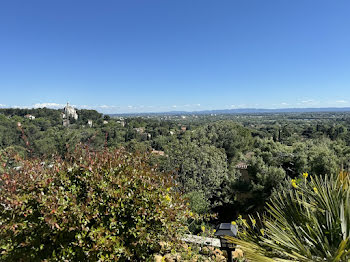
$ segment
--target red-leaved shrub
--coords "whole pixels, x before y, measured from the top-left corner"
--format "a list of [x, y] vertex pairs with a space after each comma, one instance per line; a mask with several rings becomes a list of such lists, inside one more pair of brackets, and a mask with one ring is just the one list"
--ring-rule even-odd
[[2, 261], [39, 261], [43, 260], [90, 261], [144, 261], [154, 253], [160, 241], [174, 241], [182, 226], [182, 221], [189, 213], [174, 185], [170, 175], [159, 172], [147, 164], [147, 156], [127, 153], [123, 150], [105, 150], [98, 152], [92, 152], [86, 149], [80, 149], [65, 159], [44, 160], [38, 159], [21, 160], [17, 157], [12, 158], [18, 168], [9, 165], [9, 158], [1, 162], [0, 177], [0, 252]]

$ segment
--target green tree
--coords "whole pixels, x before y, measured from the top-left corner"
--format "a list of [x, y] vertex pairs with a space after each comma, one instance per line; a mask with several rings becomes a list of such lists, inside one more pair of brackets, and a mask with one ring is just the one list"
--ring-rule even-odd
[[238, 156], [240, 152], [244, 152], [248, 150], [252, 146], [253, 140], [251, 134], [249, 130], [243, 127], [232, 121], [220, 121], [208, 124], [195, 130], [191, 135], [191, 139], [199, 145], [205, 145], [203, 144], [212, 145], [216, 147], [224, 149], [228, 159], [230, 161]]
[[215, 196], [219, 190], [221, 184], [227, 176], [227, 161], [225, 153], [221, 150], [213, 146], [205, 145], [200, 146], [187, 140], [182, 140], [184, 141], [174, 143], [167, 148], [166, 153], [168, 156], [165, 163], [163, 163], [165, 169], [169, 171], [175, 170], [176, 180], [179, 182], [185, 193], [199, 192], [207, 201]]

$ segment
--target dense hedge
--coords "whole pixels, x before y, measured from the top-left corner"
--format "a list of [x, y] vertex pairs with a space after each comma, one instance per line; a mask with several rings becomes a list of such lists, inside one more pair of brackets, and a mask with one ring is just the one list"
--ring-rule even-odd
[[[15, 157], [15, 164], [10, 165], [9, 157], [2, 161], [0, 193], [0, 250], [3, 261], [38, 261], [42, 260], [95, 261], [143, 261], [156, 252], [160, 241], [170, 241], [174, 240], [182, 225], [180, 218], [184, 219], [189, 214], [173, 183], [170, 175], [158, 172], [147, 164], [147, 155], [132, 155], [121, 150], [94, 152], [81, 149], [65, 160], [57, 158], [48, 162], [39, 159], [23, 160]], [[14, 165], [22, 167], [16, 169]]]

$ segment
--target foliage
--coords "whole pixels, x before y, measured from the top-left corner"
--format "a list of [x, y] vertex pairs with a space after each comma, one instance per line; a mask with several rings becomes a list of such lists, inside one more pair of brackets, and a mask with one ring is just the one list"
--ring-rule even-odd
[[[345, 169], [350, 166], [350, 113], [309, 113], [267, 114], [188, 115], [145, 115], [141, 117], [131, 116], [105, 116], [93, 110], [78, 110], [79, 118], [67, 127], [62, 126], [62, 111], [44, 108], [32, 109], [10, 109], [0, 109], [0, 150], [8, 151], [14, 148], [27, 156], [47, 158], [57, 154], [64, 158], [68, 152], [72, 152], [77, 144], [82, 143], [94, 150], [101, 150], [105, 148], [124, 148], [131, 152], [165, 151], [165, 155], [153, 154], [152, 163], [167, 171], [175, 172], [179, 184], [188, 194], [192, 208], [202, 212], [219, 213], [220, 219], [231, 219], [240, 213], [245, 214], [263, 208], [265, 202], [270, 196], [272, 190], [281, 187], [281, 181], [285, 177], [292, 179], [304, 171], [320, 175], [336, 173], [342, 165]], [[243, 171], [236, 167], [241, 161], [249, 167]], [[87, 120], [93, 120], [93, 127], [87, 126]], [[27, 119], [26, 114], [32, 114], [36, 119]], [[186, 132], [180, 129], [186, 127]], [[21, 128], [17, 127], [20, 122]]]
[[228, 160], [232, 161], [232, 159], [237, 157], [240, 152], [244, 152], [248, 150], [251, 146], [253, 142], [251, 135], [249, 130], [236, 123], [232, 121], [217, 121], [219, 122], [210, 123], [203, 126], [199, 128], [191, 134], [191, 139], [195, 142], [200, 145], [206, 144], [213, 145], [218, 148], [224, 149]]
[[243, 177], [245, 176], [238, 177], [232, 186], [236, 197], [236, 206], [242, 207], [239, 209], [249, 213], [250, 213], [264, 206], [265, 201], [269, 199], [273, 190], [281, 185], [285, 178], [286, 174], [282, 167], [271, 166], [267, 165], [260, 156], [253, 156], [248, 162], [248, 166], [247, 170], [248, 174], [248, 177]]
[[330, 175], [310, 177], [307, 173], [303, 173], [303, 178], [291, 181], [292, 189], [286, 189], [274, 195], [268, 204], [266, 211], [267, 213], [248, 220], [241, 218], [236, 222], [240, 225], [239, 239], [229, 238], [229, 240], [241, 246], [248, 259], [255, 261], [349, 261], [350, 257], [350, 176], [342, 171], [338, 176]]
[[[0, 250], [3, 261], [39, 261], [44, 260], [61, 261], [115, 261], [144, 261], [159, 248], [159, 241], [176, 241], [176, 236], [181, 230], [183, 220], [190, 215], [176, 188], [170, 175], [159, 172], [147, 165], [147, 156], [127, 153], [122, 150], [111, 150], [93, 151], [85, 149], [78, 149], [64, 160], [57, 158], [44, 161], [40, 159], [23, 160], [17, 156], [12, 157], [14, 164], [9, 166], [9, 156], [2, 158], [1, 165], [3, 169], [1, 173], [0, 210]], [[13, 170], [13, 166], [21, 167]]]
[[192, 210], [196, 213], [199, 214], [205, 214], [210, 213], [211, 208], [210, 205], [210, 204], [205, 193], [200, 191], [193, 191], [185, 195], [188, 199]]
[[[203, 208], [211, 205], [209, 199], [215, 196], [219, 190], [220, 186], [226, 177], [227, 175], [227, 162], [225, 153], [221, 150], [213, 146], [207, 145], [199, 146], [186, 140], [183, 140], [179, 142], [172, 144], [170, 148], [166, 151], [168, 155], [163, 168], [169, 171], [174, 170], [176, 175], [176, 179], [185, 193], [189, 193], [190, 203], [197, 204], [199, 200]], [[194, 204], [192, 207], [198, 209]]]

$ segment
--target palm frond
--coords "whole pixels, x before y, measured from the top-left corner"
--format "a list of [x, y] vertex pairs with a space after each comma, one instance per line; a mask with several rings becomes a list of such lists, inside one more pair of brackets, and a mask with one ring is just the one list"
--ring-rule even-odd
[[350, 177], [346, 172], [342, 172], [338, 175], [334, 175], [321, 177], [313, 177], [298, 184], [296, 188], [288, 189], [284, 189], [273, 197], [268, 204], [264, 215], [258, 216], [258, 223], [251, 226], [244, 226], [240, 228], [239, 239], [235, 238], [227, 238], [232, 242], [240, 246], [250, 261], [299, 261], [303, 262], [310, 261], [348, 261], [350, 256]]

